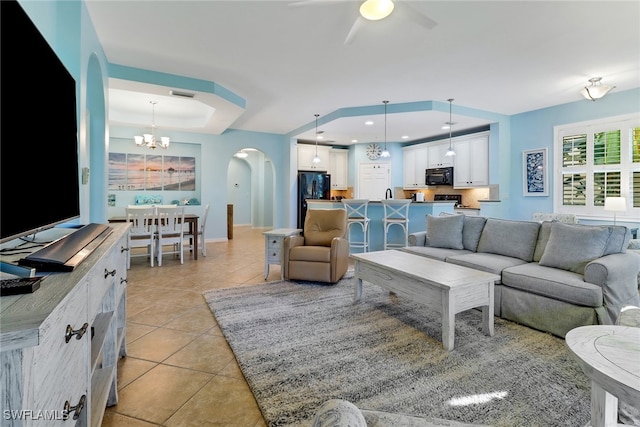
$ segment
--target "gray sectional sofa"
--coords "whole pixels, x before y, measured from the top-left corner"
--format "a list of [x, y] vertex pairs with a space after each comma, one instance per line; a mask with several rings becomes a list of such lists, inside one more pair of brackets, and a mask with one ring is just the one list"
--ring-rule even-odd
[[542, 222], [508, 220], [476, 216], [452, 215], [435, 216], [427, 215], [426, 231], [409, 234], [409, 246], [401, 250], [500, 275], [501, 279], [495, 286], [495, 315], [563, 338], [568, 331], [579, 326], [595, 324], [615, 324], [623, 306], [631, 305], [640, 306], [637, 277], [640, 271], [640, 254], [625, 251], [632, 233], [624, 226], [593, 226], [546, 221]]

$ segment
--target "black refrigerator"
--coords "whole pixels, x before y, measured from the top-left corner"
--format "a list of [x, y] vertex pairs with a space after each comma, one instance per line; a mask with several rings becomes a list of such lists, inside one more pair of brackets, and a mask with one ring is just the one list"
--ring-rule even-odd
[[299, 171], [297, 180], [298, 188], [298, 207], [297, 228], [303, 229], [304, 221], [307, 209], [307, 199], [321, 199], [330, 200], [330, 194], [331, 185], [330, 180], [330, 174], [323, 172], [311, 172]]

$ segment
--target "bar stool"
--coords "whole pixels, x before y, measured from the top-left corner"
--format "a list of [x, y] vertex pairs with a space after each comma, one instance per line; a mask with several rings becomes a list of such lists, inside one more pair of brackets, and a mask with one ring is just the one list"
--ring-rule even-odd
[[[408, 213], [411, 199], [390, 199], [390, 200], [381, 200], [384, 210], [383, 224], [384, 228], [384, 251], [391, 247], [401, 247], [408, 246], [408, 226], [409, 220]], [[403, 229], [404, 235], [404, 242], [400, 243], [388, 243], [388, 232], [393, 225], [398, 225]]]
[[[363, 252], [368, 252], [370, 239], [369, 230], [370, 219], [367, 215], [367, 211], [369, 200], [367, 199], [343, 199], [342, 201], [347, 213], [347, 229], [346, 234], [350, 248], [361, 248]], [[358, 225], [362, 228], [363, 237], [361, 241], [353, 241], [351, 238], [351, 225]]]

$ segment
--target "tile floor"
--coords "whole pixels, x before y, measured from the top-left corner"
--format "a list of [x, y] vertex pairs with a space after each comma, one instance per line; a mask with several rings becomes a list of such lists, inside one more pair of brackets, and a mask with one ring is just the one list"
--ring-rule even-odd
[[[120, 360], [118, 374], [119, 404], [106, 409], [102, 427], [127, 426], [239, 426], [246, 427], [267, 426], [256, 402], [236, 362], [233, 354], [203, 298], [202, 292], [210, 289], [242, 286], [264, 283], [264, 230], [235, 226], [232, 241], [207, 243], [207, 256], [195, 260], [186, 253], [183, 265], [171, 255], [164, 256], [162, 267], [150, 267], [146, 257], [133, 257], [128, 275], [127, 326], [127, 357]], [[279, 280], [280, 267], [272, 264], [268, 280]]]

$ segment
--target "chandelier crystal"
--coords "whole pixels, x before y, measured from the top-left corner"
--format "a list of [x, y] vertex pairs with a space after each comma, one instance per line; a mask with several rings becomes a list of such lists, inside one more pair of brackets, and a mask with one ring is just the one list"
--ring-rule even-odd
[[152, 118], [151, 133], [149, 134], [138, 135], [134, 136], [134, 141], [137, 146], [146, 146], [147, 148], [154, 149], [158, 147], [165, 149], [169, 148], [170, 142], [170, 137], [156, 137], [155, 112], [155, 107], [156, 101], [149, 101], [152, 105]]

